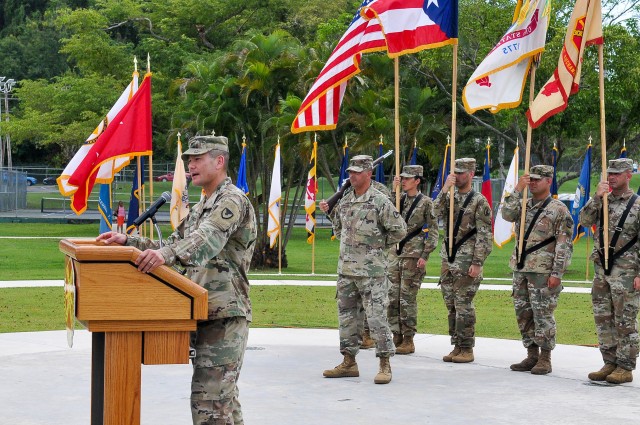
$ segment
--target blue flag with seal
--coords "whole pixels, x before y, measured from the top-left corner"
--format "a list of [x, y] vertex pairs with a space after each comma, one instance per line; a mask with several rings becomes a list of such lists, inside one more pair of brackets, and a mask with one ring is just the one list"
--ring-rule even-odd
[[579, 220], [579, 214], [581, 210], [590, 198], [591, 172], [591, 163], [592, 147], [590, 143], [587, 148], [578, 183], [571, 213], [574, 222], [573, 235], [573, 241], [576, 242], [581, 237], [587, 233], [588, 229], [580, 225]]
[[[375, 180], [380, 183], [384, 185], [385, 183], [385, 177], [384, 172], [383, 163], [380, 163], [376, 168]], [[379, 143], [379, 148], [378, 157], [382, 156], [384, 153], [383, 143], [381, 139]]]
[[247, 181], [246, 162], [246, 144], [243, 136], [242, 150], [236, 186], [242, 190], [246, 194], [244, 195], [249, 195], [249, 190]]
[[[133, 176], [133, 181], [131, 193], [127, 218], [127, 223], [126, 234], [132, 234], [136, 229], [133, 223], [139, 216], [140, 203], [142, 198], [141, 191], [144, 187], [145, 182], [144, 163], [144, 157], [140, 157], [140, 162], [136, 163]], [[140, 182], [138, 182], [138, 164], [140, 165]]]
[[434, 199], [438, 196], [446, 179], [450, 173], [450, 144], [448, 143], [446, 144], [443, 160], [439, 168], [437, 179], [431, 193], [431, 198]]
[[99, 232], [102, 233], [107, 232], [112, 230], [112, 211], [111, 188], [111, 184], [101, 184], [99, 197], [98, 204], [98, 210], [100, 214], [100, 225]]
[[417, 165], [417, 156], [418, 150], [417, 145], [417, 141], [414, 140], [414, 147], [412, 153], [411, 159], [410, 161], [410, 165]]

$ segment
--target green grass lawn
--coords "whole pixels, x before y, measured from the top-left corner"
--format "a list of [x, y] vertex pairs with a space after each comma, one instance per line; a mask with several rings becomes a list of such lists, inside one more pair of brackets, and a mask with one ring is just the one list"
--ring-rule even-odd
[[[267, 286], [253, 286], [251, 290], [253, 309], [252, 327], [338, 328], [335, 287]], [[64, 329], [63, 292], [61, 288], [11, 288], [0, 290], [0, 332], [19, 332]], [[476, 333], [480, 337], [520, 339], [509, 291], [479, 291], [475, 301], [477, 313]], [[556, 316], [558, 324], [557, 343], [568, 344], [591, 345], [597, 344], [589, 294], [561, 294]], [[447, 334], [447, 312], [439, 290], [423, 289], [418, 293], [419, 312], [418, 333]]]
[[[94, 237], [97, 233], [97, 225], [2, 223], [0, 232], [0, 280], [63, 279], [63, 256], [58, 247], [59, 238]], [[256, 286], [252, 287], [251, 295], [254, 311], [253, 327], [337, 328], [337, 319], [334, 287]], [[64, 329], [62, 288], [11, 288], [0, 290], [0, 332], [15, 332]], [[556, 313], [559, 343], [592, 345], [597, 343], [591, 310], [589, 294], [565, 294], [560, 297], [560, 304]], [[519, 338], [509, 291], [480, 291], [476, 299], [478, 320], [477, 336], [515, 339]], [[311, 269], [311, 246], [307, 244], [305, 230], [296, 228], [287, 248], [289, 267], [283, 270], [284, 275], [277, 275], [277, 270], [251, 270], [251, 279], [264, 279], [263, 274], [271, 274], [278, 278], [302, 279], [294, 274], [308, 274]], [[422, 289], [419, 294], [419, 333], [447, 334], [446, 310], [439, 290]], [[316, 274], [335, 274], [339, 247], [339, 241], [330, 241], [330, 229], [318, 229], [316, 244]], [[485, 264], [485, 276], [510, 278], [508, 260], [514, 245], [510, 244], [501, 249], [496, 247]], [[574, 259], [565, 279], [584, 280], [586, 250], [586, 242], [582, 240], [575, 246]], [[428, 263], [427, 274], [436, 277], [439, 272], [439, 255], [435, 252]], [[316, 276], [303, 279], [333, 279], [330, 277]], [[29, 239], [3, 238], [8, 237], [29, 237]], [[588, 284], [577, 284], [573, 286], [588, 286]]]

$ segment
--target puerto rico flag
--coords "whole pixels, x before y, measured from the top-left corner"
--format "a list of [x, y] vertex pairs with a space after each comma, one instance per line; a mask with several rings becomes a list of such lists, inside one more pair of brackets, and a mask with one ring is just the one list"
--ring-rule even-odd
[[379, 0], [362, 9], [361, 13], [364, 18], [368, 20], [376, 18], [380, 23], [386, 42], [386, 46], [389, 57], [394, 57], [431, 48], [435, 48], [457, 43], [458, 31], [458, 0]]
[[348, 80], [360, 72], [360, 62], [363, 53], [387, 50], [390, 57], [451, 44], [457, 43], [458, 13], [457, 0], [364, 0], [347, 29], [303, 101], [291, 127], [292, 134], [306, 131], [329, 130], [336, 128], [341, 104], [344, 97]]

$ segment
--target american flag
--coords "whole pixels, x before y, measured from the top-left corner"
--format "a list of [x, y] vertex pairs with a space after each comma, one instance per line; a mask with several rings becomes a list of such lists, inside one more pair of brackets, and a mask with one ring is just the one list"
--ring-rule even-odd
[[349, 79], [360, 72], [359, 66], [362, 54], [366, 52], [384, 50], [386, 45], [378, 20], [374, 19], [367, 21], [360, 14], [361, 9], [376, 2], [376, 0], [364, 0], [345, 33], [340, 40], [302, 103], [300, 108], [291, 128], [292, 133], [317, 130], [328, 130], [336, 127], [339, 111]]
[[458, 12], [457, 0], [364, 0], [360, 6], [347, 30], [330, 56], [327, 62], [305, 98], [291, 127], [292, 134], [305, 131], [328, 130], [336, 128], [340, 107], [345, 93], [348, 80], [360, 72], [359, 64], [363, 53], [387, 50], [389, 56], [393, 57], [425, 49], [439, 47], [457, 42]]

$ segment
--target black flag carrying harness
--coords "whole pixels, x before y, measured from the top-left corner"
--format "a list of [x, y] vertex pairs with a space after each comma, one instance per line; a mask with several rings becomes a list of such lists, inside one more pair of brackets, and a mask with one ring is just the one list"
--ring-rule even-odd
[[630, 198], [625, 209], [618, 222], [608, 247], [609, 259], [608, 267], [605, 265], [604, 250], [602, 245], [604, 240], [603, 228], [604, 220], [604, 211], [603, 206], [600, 211], [600, 246], [597, 250], [597, 253], [606, 276], [609, 276], [614, 265], [614, 261], [636, 244], [638, 239], [637, 234], [626, 244], [616, 252], [614, 250], [620, 235], [623, 229], [623, 226], [638, 196], [637, 194], [633, 194]]
[[[535, 214], [528, 227], [525, 233], [523, 243], [523, 252], [517, 264], [517, 269], [520, 270], [524, 267], [524, 265], [527, 255], [538, 250], [544, 247], [552, 242], [556, 239], [555, 235], [551, 236], [544, 240], [527, 249], [526, 247], [528, 238], [534, 227], [536, 223], [539, 216], [550, 203], [552, 198], [548, 197], [541, 206]], [[516, 255], [518, 255], [518, 248], [516, 245]]]
[[[422, 231], [422, 227], [418, 227], [417, 229], [408, 234], [399, 242], [396, 250], [396, 254], [399, 255], [401, 254], [405, 244], [411, 239], [423, 232]], [[418, 193], [411, 205], [407, 213], [406, 223], [408, 222], [420, 200], [422, 199], [423, 195], [422, 193]], [[400, 207], [400, 214], [402, 214], [404, 207], [404, 203], [406, 199], [406, 193], [402, 195]]]
[[[456, 242], [457, 236], [464, 212], [471, 201], [477, 193], [472, 189], [467, 196], [462, 206], [459, 211], [455, 222], [453, 236], [454, 243], [451, 255], [448, 255], [448, 263], [454, 263], [457, 252], [461, 246], [477, 233], [477, 228], [473, 228], [464, 235]], [[449, 241], [446, 235], [443, 242], [448, 246]]]

